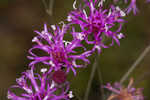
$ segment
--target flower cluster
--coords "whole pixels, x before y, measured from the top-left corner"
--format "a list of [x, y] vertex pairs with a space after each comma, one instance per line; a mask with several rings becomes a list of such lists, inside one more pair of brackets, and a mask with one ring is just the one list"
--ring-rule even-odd
[[103, 87], [106, 88], [114, 93], [115, 94], [113, 94], [106, 100], [115, 100], [113, 99], [120, 100], [144, 100], [144, 97], [142, 93], [142, 88], [139, 88], [137, 89], [132, 86], [133, 84], [133, 78], [131, 78], [129, 83], [127, 87], [126, 88], [121, 85], [121, 84], [116, 82], [113, 87], [112, 87], [110, 83], [109, 83], [105, 86]]
[[[53, 75], [51, 74], [55, 74], [50, 72], [53, 70], [49, 70], [47, 73], [47, 69], [41, 69], [42, 75], [33, 72], [33, 69], [29, 70], [28, 70], [25, 72], [23, 74], [20, 78], [16, 79], [17, 85], [14, 85], [10, 88], [18, 88], [23, 89], [25, 93], [22, 93], [21, 96], [17, 96], [12, 92], [9, 90], [8, 93], [8, 99], [15, 100], [69, 100], [70, 96], [74, 96], [72, 94], [68, 93], [69, 87], [69, 83], [67, 82], [64, 83], [60, 85], [61, 84], [56, 83], [55, 79], [54, 81], [53, 79]], [[58, 94], [57, 95], [57, 91], [62, 91]], [[40, 84], [37, 83], [40, 82]]]
[[[66, 72], [68, 73], [70, 69], [74, 72], [75, 76], [76, 74], [76, 72], [74, 68], [83, 67], [85, 66], [76, 64], [76, 60], [82, 60], [86, 63], [89, 63], [89, 60], [86, 58], [91, 55], [91, 51], [87, 51], [81, 54], [74, 54], [77, 52], [73, 50], [80, 47], [83, 48], [84, 48], [80, 42], [81, 41], [77, 38], [73, 38], [73, 40], [71, 41], [67, 41], [63, 39], [68, 27], [70, 26], [63, 24], [62, 28], [61, 30], [59, 26], [52, 25], [52, 33], [49, 32], [46, 24], [44, 26], [44, 30], [42, 32], [34, 31], [39, 35], [35, 37], [34, 37], [32, 41], [33, 42], [38, 43], [32, 47], [29, 51], [29, 52], [31, 56], [28, 56], [29, 59], [33, 60], [29, 65], [29, 66], [34, 67], [35, 64], [40, 62], [54, 68], [55, 71], [59, 70], [63, 68], [66, 68]], [[36, 49], [38, 49], [43, 51], [47, 53], [47, 56], [40, 56], [40, 57], [33, 53], [32, 51]], [[48, 43], [42, 43], [43, 41]], [[74, 31], [73, 33], [75, 34]]]
[[[88, 1], [90, 2], [86, 1], [84, 8], [78, 8], [74, 7], [74, 11], [70, 12], [67, 20], [72, 24], [76, 24], [80, 25], [81, 31], [82, 36], [84, 36], [85, 40], [88, 44], [94, 44], [93, 49], [93, 50], [98, 49], [99, 54], [101, 50], [101, 47], [108, 48], [108, 47], [113, 45], [114, 43], [115, 40], [117, 44], [120, 45], [119, 39], [123, 38], [125, 36], [119, 31], [121, 31], [123, 23], [125, 22], [123, 19], [124, 16], [126, 16], [126, 13], [119, 8], [118, 6], [116, 7], [112, 5], [111, 4], [110, 8], [106, 9], [103, 8], [103, 2], [105, 1], [101, 0], [99, 3], [97, 0], [94, 1], [92, 0]], [[109, 38], [107, 39], [112, 39], [112, 43], [108, 44], [110, 45], [106, 45], [102, 42], [104, 41], [104, 37]], [[84, 10], [88, 8], [90, 9], [89, 14], [87, 14], [86, 10]], [[114, 27], [119, 27], [115, 30], [113, 30]], [[89, 37], [93, 39], [89, 40]], [[96, 8], [97, 7], [99, 8]]]
[[[28, 64], [30, 69], [22, 74], [21, 78], [16, 79], [17, 85], [13, 85], [8, 92], [8, 99], [15, 100], [70, 100], [73, 96], [72, 91], [69, 92], [69, 83], [67, 80], [67, 76], [71, 69], [76, 76], [76, 68], [87, 67], [85, 66], [91, 62], [87, 59], [91, 54], [97, 50], [99, 55], [101, 52], [101, 48], [108, 48], [114, 45], [115, 41], [120, 46], [120, 40], [126, 36], [121, 32], [124, 23], [126, 22], [124, 18], [132, 11], [135, 15], [139, 9], [136, 6], [136, 0], [130, 0], [131, 1], [128, 7], [124, 9], [114, 5], [120, 1], [118, 0], [114, 0], [114, 4], [111, 4], [108, 8], [104, 7], [105, 0], [84, 0], [84, 6], [80, 5], [77, 8], [77, 1], [75, 0], [73, 4], [73, 10], [68, 15], [67, 20], [66, 18], [67, 24], [62, 22], [57, 25], [52, 25], [49, 27], [44, 23], [44, 28], [41, 32], [35, 31], [37, 35], [31, 40], [34, 44], [30, 50], [29, 48], [29, 56], [26, 56], [32, 61]], [[116, 93], [111, 96], [108, 100], [112, 100], [112, 99], [116, 98], [120, 100], [143, 100], [143, 97], [141, 91], [131, 87], [132, 83], [132, 79], [127, 88], [125, 88], [118, 84], [113, 87], [109, 84], [104, 87]], [[10, 90], [14, 88], [18, 88], [23, 89], [25, 93], [21, 93], [21, 96], [18, 96]], [[48, 66], [48, 68], [41, 68], [41, 74], [34, 72], [38, 70], [37, 69], [37, 63], [41, 63], [44, 65]], [[89, 45], [92, 45], [92, 47], [89, 51], [83, 44], [83, 41]], [[71, 40], [66, 40], [64, 35], [68, 34], [72, 36]], [[41, 51], [47, 54], [42, 56], [34, 51]], [[77, 25], [80, 27], [80, 31], [76, 32], [76, 27], [73, 25]], [[82, 49], [82, 53], [77, 51], [78, 47]], [[124, 0], [124, 4], [128, 4], [128, 0]], [[78, 61], [83, 62], [78, 64]], [[107, 41], [111, 41], [110, 43]], [[149, 0], [146, 1], [149, 2]]]

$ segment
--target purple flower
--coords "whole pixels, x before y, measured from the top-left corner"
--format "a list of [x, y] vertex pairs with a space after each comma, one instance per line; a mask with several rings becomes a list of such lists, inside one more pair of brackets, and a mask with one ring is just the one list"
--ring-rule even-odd
[[150, 3], [150, 0], [146, 0], [146, 3]]
[[[17, 85], [14, 85], [10, 88], [13, 89], [21, 89], [25, 91], [19, 95], [21, 96], [18, 96], [14, 93], [10, 91], [10, 89], [9, 88], [8, 95], [8, 99], [15, 100], [69, 100], [70, 97], [73, 97], [72, 92], [70, 94], [69, 89], [69, 84], [66, 80], [66, 82], [62, 84], [58, 84], [53, 81], [51, 77], [52, 72], [51, 71], [53, 70], [49, 70], [47, 73], [47, 69], [43, 68], [44, 69], [41, 69], [42, 74], [34, 73], [33, 70], [34, 69], [28, 70], [25, 72], [23, 74], [20, 78], [16, 79]], [[58, 91], [59, 91], [59, 93], [55, 93]]]
[[142, 89], [141, 88], [137, 88], [137, 89], [133, 87], [132, 88], [133, 83], [133, 79], [131, 78], [129, 83], [127, 87], [126, 88], [120, 85], [122, 84], [118, 83], [115, 83], [113, 87], [112, 87], [110, 83], [109, 83], [105, 86], [103, 87], [106, 88], [114, 93], [115, 94], [113, 94], [110, 96], [109, 97], [107, 100], [115, 100], [113, 99], [122, 100], [144, 100], [143, 94], [142, 93]]
[[[45, 23], [44, 28], [45, 29], [41, 32], [35, 31], [38, 35], [39, 36], [34, 37], [32, 41], [36, 43], [38, 43], [32, 47], [29, 51], [29, 53], [32, 55], [27, 57], [32, 60], [34, 60], [28, 65], [34, 68], [34, 66], [35, 64], [40, 62], [47, 65], [51, 67], [54, 67], [54, 70], [57, 71], [63, 68], [64, 68], [68, 69], [65, 71], [68, 73], [70, 69], [74, 72], [75, 76], [76, 74], [76, 72], [74, 68], [84, 67], [84, 65], [80, 65], [76, 63], [76, 60], [81, 60], [85, 62], [85, 64], [89, 63], [89, 61], [87, 58], [91, 53], [91, 51], [87, 51], [83, 53], [79, 54], [78, 55], [76, 51], [73, 50], [80, 47], [85, 49], [80, 42], [80, 41], [82, 41], [77, 38], [72, 38], [74, 39], [70, 42], [71, 41], [65, 41], [64, 38], [64, 33], [65, 35], [69, 27], [69, 25], [67, 25], [63, 24], [62, 29], [59, 26], [51, 25], [51, 28], [54, 30], [48, 31], [47, 25]], [[37, 56], [37, 54], [33, 53], [33, 50], [39, 50], [43, 51], [47, 53], [47, 56]]]
[[136, 6], [136, 0], [131, 0], [131, 1], [130, 5], [126, 8], [126, 13], [129, 14], [132, 10], [135, 16], [138, 11], [138, 8]]
[[[120, 33], [122, 26], [122, 25], [124, 22], [125, 21], [121, 18], [124, 17], [126, 14], [118, 7], [112, 6], [108, 9], [103, 9], [103, 4], [105, 0], [101, 0], [99, 3], [98, 0], [92, 1], [94, 0], [88, 0], [90, 1], [85, 0], [85, 6], [83, 7], [79, 6], [79, 8], [76, 8], [75, 3], [76, 5], [76, 0], [73, 5], [74, 10], [69, 13], [67, 20], [68, 21], [72, 24], [76, 24], [80, 25], [81, 31], [82, 36], [84, 36], [84, 40], [89, 44], [94, 44], [93, 50], [98, 49], [99, 54], [101, 50], [101, 47], [106, 48], [113, 45], [115, 40], [117, 44], [120, 45], [119, 39], [118, 36]], [[103, 42], [104, 38], [108, 39], [112, 39], [112, 43], [106, 46]], [[119, 27], [115, 30], [113, 30], [114, 27]], [[89, 9], [89, 12], [86, 11], [86, 9]], [[91, 38], [91, 40], [88, 39]]]

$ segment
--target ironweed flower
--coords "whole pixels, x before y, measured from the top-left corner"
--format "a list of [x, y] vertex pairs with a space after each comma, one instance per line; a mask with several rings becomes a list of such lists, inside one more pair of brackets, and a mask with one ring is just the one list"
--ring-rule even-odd
[[[134, 15], [138, 14], [136, 13], [140, 11], [139, 10], [137, 7], [136, 0], [124, 0], [124, 2], [126, 5], [129, 1], [129, 5], [125, 10], [124, 8], [124, 13], [125, 11], [127, 15], [128, 14], [132, 12], [133, 12]], [[114, 0], [114, 4], [115, 3], [119, 2], [119, 0]], [[150, 0], [145, 0], [146, 3], [149, 3], [150, 1]]]
[[126, 13], [129, 14], [132, 10], [133, 12], [133, 13], [135, 16], [138, 11], [138, 8], [136, 6], [136, 0], [131, 0], [130, 4], [126, 9]]
[[[125, 9], [125, 11], [128, 15], [132, 10], [135, 16], [138, 11], [138, 8], [136, 6], [136, 0], [130, 0], [130, 2], [129, 6]], [[126, 5], [129, 1], [129, 0], [124, 0], [124, 2]], [[119, 0], [114, 0], [114, 4], [115, 3], [119, 2]]]
[[[14, 88], [16, 89], [17, 88], [24, 90], [24, 92], [19, 95], [21, 96], [18, 96], [9, 89], [8, 94], [8, 99], [15, 100], [68, 100], [73, 97], [72, 92], [71, 90], [69, 93], [69, 84], [66, 80], [66, 82], [62, 84], [58, 84], [50, 77], [52, 73], [52, 69], [47, 72], [47, 69], [41, 69], [42, 74], [35, 73], [34, 74], [33, 69], [29, 70], [28, 70], [25, 72], [23, 74], [20, 78], [16, 79], [17, 85], [13, 85], [11, 88], [11, 89]], [[57, 92], [58, 91], [60, 92]]]
[[150, 3], [150, 0], [146, 0], [146, 3]]
[[106, 88], [114, 93], [115, 94], [113, 94], [106, 100], [115, 100], [113, 99], [120, 100], [144, 100], [143, 94], [142, 93], [142, 89], [141, 88], [137, 88], [137, 89], [132, 86], [133, 84], [133, 79], [131, 78], [129, 83], [127, 87], [126, 88], [120, 85], [122, 84], [118, 83], [115, 83], [113, 87], [112, 87], [110, 83], [109, 83], [105, 86], [103, 87]]
[[[79, 6], [79, 8], [76, 8], [75, 3], [76, 5], [76, 0], [73, 5], [74, 10], [70, 12], [68, 16], [67, 21], [69, 21], [69, 23], [74, 24], [80, 25], [81, 31], [82, 36], [84, 36], [84, 40], [89, 44], [94, 44], [93, 50], [97, 49], [100, 54], [101, 48], [101, 47], [106, 48], [113, 45], [115, 40], [117, 44], [120, 45], [119, 39], [120, 39], [125, 36], [121, 33], [120, 32], [122, 28], [122, 26], [124, 22], [123, 18], [126, 14], [118, 7], [112, 6], [108, 9], [103, 9], [103, 4], [105, 0], [101, 0], [99, 3], [98, 0], [92, 1], [94, 0], [88, 0], [90, 1], [84, 0], [85, 2], [85, 6], [83, 7]], [[103, 42], [103, 37], [105, 37], [109, 39], [112, 39], [112, 43], [108, 45], [105, 45]], [[89, 13], [86, 13], [88, 12], [84, 9], [89, 9]], [[118, 29], [114, 30], [113, 29], [114, 27]], [[89, 40], [89, 37], [93, 39]]]
[[[68, 69], [65, 71], [68, 73], [70, 69], [74, 72], [74, 75], [76, 75], [76, 72], [74, 68], [84, 67], [84, 65], [80, 65], [76, 63], [76, 60], [80, 60], [84, 61], [85, 65], [87, 63], [89, 63], [89, 61], [87, 58], [91, 53], [91, 51], [85, 51], [84, 53], [76, 55], [76, 51], [73, 50], [79, 47], [83, 48], [85, 49], [80, 42], [80, 40], [76, 38], [72, 38], [74, 39], [70, 42], [63, 39], [64, 38], [64, 34], [66, 33], [69, 26], [70, 25], [67, 25], [63, 24], [62, 29], [58, 26], [52, 25], [53, 32], [49, 32], [46, 24], [44, 24], [44, 30], [41, 32], [35, 31], [38, 35], [39, 36], [35, 36], [32, 41], [36, 43], [29, 51], [29, 53], [32, 55], [27, 57], [32, 60], [34, 60], [28, 65], [34, 68], [34, 66], [35, 64], [40, 62], [44, 64], [51, 66], [49, 67], [54, 67], [54, 70], [57, 71], [63, 68], [64, 68]], [[41, 50], [47, 53], [47, 56], [37, 56], [34, 52], [33, 54], [33, 50]], [[45, 43], [46, 42], [48, 43]]]

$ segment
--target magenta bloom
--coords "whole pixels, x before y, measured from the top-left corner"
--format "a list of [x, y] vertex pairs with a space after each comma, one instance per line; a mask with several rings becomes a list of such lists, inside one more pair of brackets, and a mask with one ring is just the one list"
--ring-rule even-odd
[[127, 14], [129, 14], [132, 10], [135, 16], [138, 11], [138, 8], [136, 6], [136, 0], [131, 0], [130, 5], [128, 6], [126, 10]]
[[[64, 40], [64, 35], [66, 32], [69, 26], [68, 25], [64, 25], [63, 24], [62, 29], [60, 27], [52, 25], [53, 26], [51, 26], [53, 30], [49, 31], [45, 23], [44, 28], [45, 29], [41, 32], [35, 31], [38, 35], [39, 36], [34, 37], [32, 41], [36, 43], [38, 43], [32, 47], [29, 51], [29, 53], [32, 55], [27, 57], [32, 60], [33, 60], [29, 65], [29, 66], [34, 67], [35, 64], [40, 62], [54, 68], [55, 71], [59, 70], [63, 68], [64, 68], [68, 69], [65, 71], [68, 73], [70, 69], [74, 72], [75, 76], [76, 74], [76, 72], [74, 68], [82, 67], [85, 65], [78, 65], [76, 62], [76, 60], [81, 60], [85, 62], [85, 64], [90, 62], [89, 61], [87, 58], [91, 53], [91, 51], [87, 51], [81, 54], [78, 54], [73, 50], [79, 47], [86, 49], [80, 44], [80, 40], [77, 38], [73, 38], [73, 40], [71, 42], [67, 41]], [[47, 53], [47, 56], [37, 56], [34, 52], [33, 54], [33, 50], [41, 50]]]
[[150, 3], [150, 0], [146, 0], [146, 3]]
[[[74, 10], [70, 12], [67, 19], [70, 23], [75, 24], [76, 24], [80, 25], [82, 36], [84, 36], [85, 41], [89, 44], [94, 44], [94, 46], [93, 50], [98, 49], [98, 53], [99, 52], [101, 51], [101, 47], [106, 48], [113, 45], [114, 44], [114, 40], [118, 45], [120, 45], [119, 38], [120, 40], [123, 36], [124, 37], [122, 33], [120, 33], [122, 26], [122, 25], [124, 22], [123, 18], [126, 14], [118, 7], [112, 6], [108, 9], [103, 9], [103, 2], [106, 0], [101, 0], [99, 3], [98, 0], [92, 1], [94, 0], [88, 0], [90, 1], [85, 0], [85, 5], [82, 9], [82, 7], [78, 8], [75, 7], [75, 1], [73, 6], [74, 8]], [[112, 42], [108, 45], [107, 46], [103, 43], [103, 39], [105, 38], [108, 39], [112, 39]], [[84, 9], [89, 9], [90, 11], [88, 12]], [[113, 29], [114, 27], [118, 29], [115, 30]], [[93, 39], [91, 39], [89, 41], [89, 37]]]
[[[21, 96], [18, 96], [9, 90], [8, 93], [8, 99], [13, 100], [70, 100], [68, 99], [74, 96], [70, 93], [69, 92], [69, 84], [70, 83], [66, 82], [63, 84], [58, 84], [53, 81], [51, 77], [51, 75], [52, 73], [50, 69], [48, 73], [47, 71], [46, 73], [47, 69], [41, 69], [42, 75], [38, 74], [39, 73], [34, 73], [32, 69], [30, 70], [28, 70], [25, 72], [23, 74], [20, 78], [16, 79], [17, 85], [13, 85], [11, 88], [13, 91], [14, 87], [16, 89], [21, 89], [25, 91], [19, 95]], [[58, 91], [59, 91], [59, 93], [55, 93]]]
[[141, 88], [135, 89], [137, 88], [132, 87], [133, 83], [133, 79], [131, 78], [128, 86], [126, 87], [123, 86], [119, 83], [115, 83], [114, 86], [110, 86], [112, 85], [109, 83], [105, 86], [103, 87], [106, 88], [114, 93], [115, 94], [113, 94], [110, 96], [109, 97], [107, 100], [115, 100], [113, 99], [122, 100], [144, 100], [144, 97], [142, 93], [142, 89]]

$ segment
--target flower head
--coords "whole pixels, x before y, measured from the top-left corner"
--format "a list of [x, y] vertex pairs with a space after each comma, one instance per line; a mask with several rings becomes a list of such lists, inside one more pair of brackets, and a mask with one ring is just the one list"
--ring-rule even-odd
[[[34, 37], [32, 41], [36, 43], [29, 51], [29, 53], [32, 55], [27, 57], [32, 60], [33, 60], [29, 65], [29, 66], [34, 67], [35, 64], [40, 62], [54, 68], [55, 71], [59, 70], [63, 68], [66, 68], [67, 70], [66, 72], [68, 73], [71, 68], [74, 73], [76, 76], [76, 72], [74, 68], [74, 67], [78, 68], [79, 67], [83, 67], [83, 65], [80, 65], [76, 64], [76, 60], [82, 60], [86, 63], [89, 63], [89, 60], [86, 58], [90, 55], [91, 51], [87, 51], [81, 54], [77, 54], [75, 50], [74, 52], [74, 49], [80, 47], [85, 49], [80, 42], [80, 40], [76, 38], [74, 38], [71, 42], [69, 41], [65, 41], [64, 39], [64, 35], [66, 32], [69, 26], [70, 25], [64, 25], [63, 23], [62, 29], [58, 26], [53, 25], [51, 26], [53, 30], [51, 31], [53, 32], [49, 32], [46, 23], [44, 26], [44, 30], [42, 32], [34, 31], [39, 35], [35, 37]], [[36, 49], [41, 50], [47, 53], [47, 56], [37, 56], [34, 52], [33, 54], [33, 50], [38, 50]]]
[[150, 0], [146, 0], [146, 3], [150, 3]]
[[[69, 83], [66, 81], [65, 83], [61, 84], [54, 83], [56, 82], [50, 77], [52, 73], [51, 71], [47, 72], [43, 72], [42, 75], [33, 72], [33, 69], [29, 70], [28, 70], [25, 72], [23, 74], [20, 78], [16, 79], [17, 85], [12, 86], [11, 88], [18, 88], [24, 90], [24, 92], [19, 96], [18, 96], [9, 90], [8, 93], [8, 99], [15, 100], [69, 100], [70, 96], [70, 94], [68, 90], [69, 90]], [[60, 94], [58, 94], [57, 91], [62, 91], [58, 93]]]
[[[103, 4], [105, 1], [106, 0], [101, 0], [99, 3], [98, 0], [92, 1], [94, 0], [88, 0], [90, 1], [85, 0], [85, 6], [83, 7], [79, 7], [78, 9], [74, 7], [74, 10], [70, 12], [67, 19], [70, 23], [75, 24], [76, 24], [80, 25], [82, 37], [83, 35], [85, 40], [88, 44], [94, 44], [94, 46], [93, 50], [97, 49], [98, 48], [99, 53], [101, 49], [100, 49], [101, 47], [108, 48], [108, 47], [113, 45], [114, 41], [114, 39], [119, 46], [120, 44], [118, 37], [118, 34], [120, 34], [121, 29], [124, 22], [123, 18], [126, 14], [118, 7], [112, 6], [108, 9], [103, 9]], [[109, 38], [107, 39], [112, 39], [112, 43], [108, 45], [109, 46], [104, 45], [103, 41], [104, 37]], [[119, 27], [115, 30], [113, 30], [114, 27]], [[89, 9], [89, 12], [86, 11], [86, 9]], [[93, 39], [89, 40], [89, 37]]]
[[135, 16], [138, 11], [138, 8], [136, 6], [136, 0], [131, 0], [130, 5], [128, 6], [126, 10], [127, 14], [129, 14], [132, 10]]
[[127, 87], [126, 88], [120, 85], [122, 84], [118, 83], [115, 83], [113, 87], [112, 88], [111, 84], [108, 83], [106, 86], [103, 87], [106, 88], [114, 93], [115, 94], [113, 94], [106, 100], [115, 100], [113, 99], [122, 100], [144, 100], [143, 94], [142, 93], [142, 89], [141, 88], [137, 88], [137, 89], [132, 86], [133, 84], [133, 79], [131, 78], [129, 83]]

